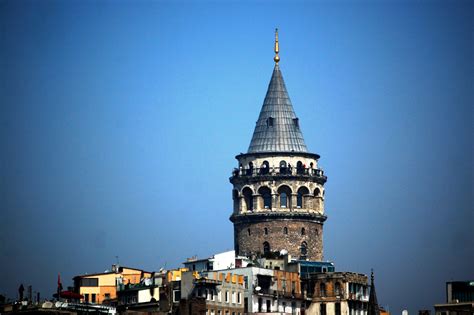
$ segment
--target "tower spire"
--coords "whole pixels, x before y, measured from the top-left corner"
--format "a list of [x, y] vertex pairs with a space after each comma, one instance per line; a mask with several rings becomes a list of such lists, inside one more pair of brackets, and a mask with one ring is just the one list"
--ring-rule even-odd
[[279, 49], [278, 32], [278, 28], [276, 28], [275, 31], [275, 40], [274, 49], [275, 55], [274, 60], [277, 65], [280, 60], [279, 53]]
[[380, 311], [377, 299], [374, 282], [374, 273], [372, 268], [371, 271], [371, 280], [370, 291], [367, 314], [370, 315], [380, 315]]

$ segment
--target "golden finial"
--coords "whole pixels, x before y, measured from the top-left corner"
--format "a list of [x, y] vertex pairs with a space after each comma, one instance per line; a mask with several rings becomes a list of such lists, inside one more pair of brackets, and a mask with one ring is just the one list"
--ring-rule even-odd
[[279, 53], [279, 49], [278, 34], [278, 28], [276, 28], [275, 31], [275, 44], [274, 48], [275, 54], [274, 60], [277, 65], [280, 60], [280, 58], [278, 54]]

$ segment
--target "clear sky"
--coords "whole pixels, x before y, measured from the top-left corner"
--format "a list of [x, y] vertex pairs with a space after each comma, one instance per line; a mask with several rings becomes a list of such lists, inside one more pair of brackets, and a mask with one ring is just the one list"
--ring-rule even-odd
[[112, 1], [4, 1], [0, 1], [0, 214], [0, 292], [14, 297], [21, 282], [48, 298], [55, 290], [57, 276], [60, 272], [65, 286], [71, 285], [73, 275], [104, 271], [119, 257], [120, 264], [149, 270], [177, 267], [190, 255], [206, 256], [233, 248], [231, 185], [228, 180], [239, 152], [246, 152], [273, 68], [273, 28], [280, 27], [280, 66], [309, 150], [321, 155], [320, 163], [328, 176], [326, 191], [325, 258], [335, 262], [337, 270], [367, 273], [374, 267], [379, 303], [398, 315], [404, 307], [413, 313], [445, 301], [445, 281], [474, 278], [473, 158], [474, 50], [474, 1], [436, 1], [212, 2]]

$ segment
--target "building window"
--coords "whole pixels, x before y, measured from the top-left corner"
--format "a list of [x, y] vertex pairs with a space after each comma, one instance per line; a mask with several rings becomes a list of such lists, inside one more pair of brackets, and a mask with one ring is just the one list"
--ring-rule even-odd
[[341, 294], [341, 286], [339, 282], [336, 282], [335, 287], [335, 295], [337, 296]]
[[321, 283], [320, 286], [320, 295], [321, 297], [325, 297], [326, 295], [326, 287], [325, 283]]
[[267, 235], [268, 235], [268, 228], [265, 227], [264, 230], [264, 234]]
[[335, 303], [335, 315], [341, 315], [341, 306], [340, 302], [336, 302], [338, 303]]
[[180, 301], [180, 290], [173, 290], [173, 302], [176, 303]]
[[302, 228], [301, 231], [301, 235], [305, 235], [306, 233], [305, 232], [305, 228]]
[[91, 294], [91, 303], [96, 303], [96, 294]]
[[286, 208], [287, 206], [287, 196], [285, 192], [282, 192], [280, 195], [280, 207], [282, 208]]
[[278, 193], [280, 196], [280, 207], [283, 208], [290, 208], [291, 206], [290, 198], [292, 193], [290, 188], [287, 186], [282, 186], [278, 189]]
[[263, 207], [266, 209], [271, 209], [272, 207], [272, 201], [271, 192], [270, 188], [263, 186], [265, 187], [261, 187], [258, 191], [261, 196], [263, 200]]
[[240, 291], [237, 295], [237, 303], [240, 304], [241, 304], [241, 293]]
[[86, 304], [87, 303], [89, 302], [89, 294], [84, 294], [84, 298]]
[[110, 299], [110, 293], [105, 293], [104, 296], [105, 299]]
[[272, 117], [268, 117], [267, 120], [267, 126], [269, 127], [273, 127], [274, 123], [274, 118]]
[[300, 259], [305, 260], [307, 257], [307, 244], [304, 240], [304, 242], [302, 242], [300, 249]]
[[97, 287], [98, 285], [98, 278], [82, 278], [80, 281], [80, 286], [85, 287]]
[[305, 187], [301, 187], [298, 189], [297, 200], [297, 207], [300, 208], [305, 208], [306, 206], [304, 203], [304, 196], [308, 194], [309, 194], [309, 190]]
[[249, 210], [247, 211], [253, 210], [253, 193], [251, 189], [247, 187], [246, 187], [242, 190], [242, 194], [244, 198], [245, 206], [246, 209], [244, 210]]
[[326, 304], [321, 304], [320, 307], [320, 315], [326, 315]]
[[229, 300], [229, 292], [227, 291], [225, 291], [225, 302], [227, 302], [228, 304]]
[[267, 312], [271, 312], [271, 300], [266, 300], [266, 310]]
[[297, 118], [293, 118], [293, 122], [295, 127], [298, 128], [299, 128], [299, 119]]
[[222, 300], [222, 296], [221, 298], [222, 295], [222, 293], [220, 290], [217, 294], [218, 303], [219, 302], [223, 301]]
[[283, 230], [284, 234], [288, 234], [288, 228], [286, 227], [285, 226]]
[[260, 170], [260, 174], [263, 175], [264, 175], [268, 174], [270, 169], [269, 164], [269, 162], [268, 161], [264, 161], [261, 166]]
[[268, 242], [264, 242], [263, 245], [263, 250], [264, 254], [269, 254], [270, 252], [270, 244]]
[[320, 195], [320, 189], [318, 188], [317, 187], [314, 191], [314, 195], [315, 197], [319, 197]]

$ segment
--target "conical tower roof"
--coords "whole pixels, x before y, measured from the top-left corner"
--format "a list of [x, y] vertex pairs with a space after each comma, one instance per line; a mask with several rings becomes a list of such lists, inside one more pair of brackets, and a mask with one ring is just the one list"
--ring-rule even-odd
[[247, 153], [272, 152], [307, 152], [307, 148], [303, 138], [301, 130], [285, 85], [278, 63], [276, 63], [273, 72], [264, 101], [253, 135], [251, 142]]

